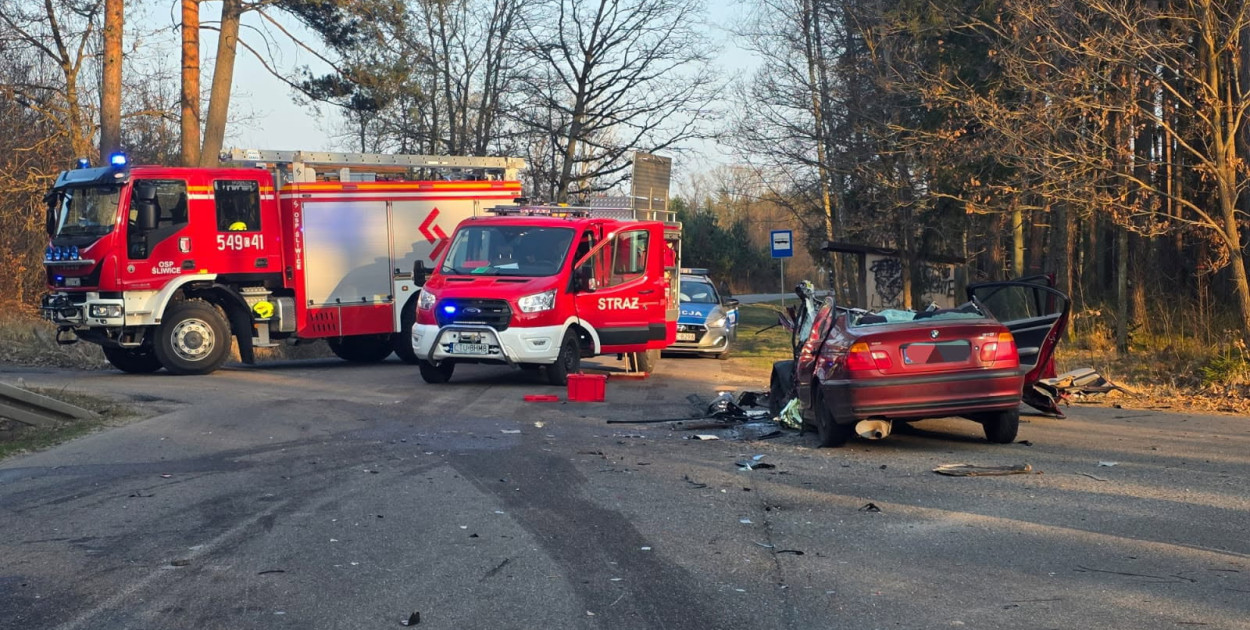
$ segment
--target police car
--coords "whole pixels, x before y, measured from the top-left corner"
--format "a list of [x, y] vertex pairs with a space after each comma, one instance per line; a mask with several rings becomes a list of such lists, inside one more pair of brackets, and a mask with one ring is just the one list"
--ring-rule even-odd
[[665, 353], [711, 356], [727, 359], [736, 336], [739, 300], [721, 296], [707, 274], [707, 270], [684, 268], [680, 280], [680, 310], [675, 343], [666, 349]]

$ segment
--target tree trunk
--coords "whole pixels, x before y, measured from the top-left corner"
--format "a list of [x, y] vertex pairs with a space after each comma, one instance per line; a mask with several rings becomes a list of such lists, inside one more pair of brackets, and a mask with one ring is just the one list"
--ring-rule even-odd
[[1025, 259], [1025, 246], [1024, 223], [1023, 213], [1018, 204], [1018, 202], [1013, 200], [1012, 205], [1012, 215], [1011, 213], [1013, 246], [1012, 271], [1013, 277], [1021, 277], [1025, 275], [1024, 263]]
[[121, 149], [121, 100], [122, 46], [124, 19], [124, 0], [105, 0], [105, 20], [103, 32], [103, 64], [100, 94], [100, 163], [106, 163], [110, 154]]
[[199, 0], [182, 0], [182, 65], [181, 96], [181, 133], [180, 166], [198, 166], [200, 155], [200, 86], [199, 35]]
[[1117, 278], [1116, 305], [1117, 311], [1115, 335], [1117, 352], [1122, 356], [1126, 356], [1129, 350], [1128, 331], [1130, 325], [1129, 316], [1129, 306], [1130, 298], [1128, 288], [1128, 254], [1129, 234], [1127, 228], [1116, 228], [1117, 235], [1116, 246]]
[[242, 0], [223, 0], [221, 22], [209, 104], [209, 110], [206, 120], [203, 149], [200, 158], [200, 166], [208, 168], [217, 167], [223, 143], [228, 113], [239, 28], [242, 11]]

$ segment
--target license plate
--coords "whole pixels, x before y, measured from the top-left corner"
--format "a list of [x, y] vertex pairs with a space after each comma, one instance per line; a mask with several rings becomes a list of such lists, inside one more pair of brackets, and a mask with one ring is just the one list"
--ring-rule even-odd
[[696, 333], [677, 333], [676, 337], [676, 341], [696, 341]]
[[452, 343], [452, 354], [489, 354], [490, 350], [489, 345], [482, 343]]
[[70, 287], [77, 287], [81, 286], [81, 278], [77, 277], [65, 277], [65, 286]]
[[929, 364], [967, 362], [971, 355], [971, 344], [964, 340], [930, 343], [915, 343], [902, 346], [905, 364]]

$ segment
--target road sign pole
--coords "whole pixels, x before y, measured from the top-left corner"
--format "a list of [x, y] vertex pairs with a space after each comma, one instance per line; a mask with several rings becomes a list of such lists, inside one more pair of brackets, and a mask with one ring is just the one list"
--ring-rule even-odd
[[784, 269], [784, 258], [779, 258], [780, 274], [780, 282], [782, 297], [781, 301], [781, 305], [784, 310], [785, 307], [785, 297], [786, 293]]

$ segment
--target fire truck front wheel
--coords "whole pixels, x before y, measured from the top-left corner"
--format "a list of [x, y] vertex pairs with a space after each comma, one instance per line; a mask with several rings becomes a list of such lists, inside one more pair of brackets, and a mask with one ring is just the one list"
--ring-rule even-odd
[[352, 336], [340, 338], [332, 338], [328, 340], [329, 347], [335, 355], [344, 360], [355, 363], [375, 363], [383, 361], [392, 353], [392, 347], [389, 335], [368, 335], [364, 336]]
[[163, 366], [151, 347], [138, 348], [102, 347], [103, 353], [111, 365], [124, 372], [131, 373], [150, 373], [158, 370]]
[[158, 329], [154, 350], [161, 364], [171, 373], [183, 375], [207, 374], [213, 372], [224, 363], [229, 354], [231, 342], [229, 325], [223, 313], [215, 305], [200, 299], [192, 299], [173, 303], [168, 308]]
[[448, 383], [453, 373], [455, 366], [454, 362], [450, 360], [444, 360], [434, 364], [424, 360], [418, 360], [418, 367], [423, 380], [427, 383], [434, 384]]

